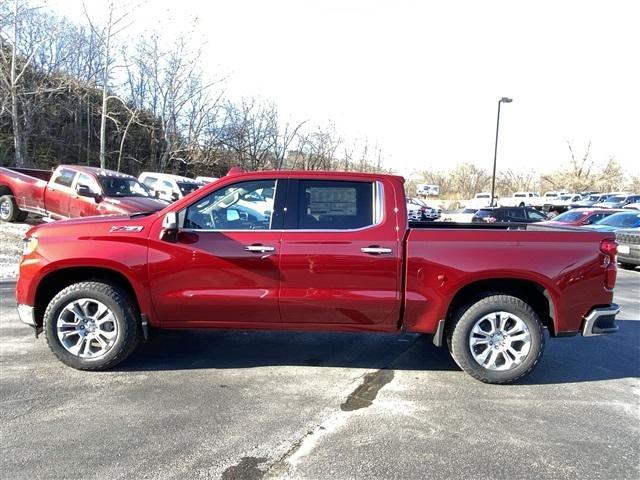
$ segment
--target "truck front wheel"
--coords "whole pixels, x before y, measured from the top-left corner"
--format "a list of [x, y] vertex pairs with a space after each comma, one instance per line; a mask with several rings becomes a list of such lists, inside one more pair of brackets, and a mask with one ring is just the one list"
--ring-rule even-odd
[[22, 221], [27, 218], [28, 212], [22, 212], [18, 207], [14, 197], [11, 195], [4, 195], [0, 197], [0, 221], [7, 222]]
[[447, 338], [451, 354], [456, 363], [468, 374], [485, 383], [503, 384], [512, 382], [531, 372], [540, 359], [544, 346], [543, 326], [537, 314], [528, 304], [519, 298], [507, 295], [495, 295], [491, 294], [465, 308], [461, 309], [453, 319]]
[[44, 314], [44, 329], [49, 347], [59, 360], [71, 367], [82, 370], [104, 370], [112, 367], [124, 360], [133, 352], [139, 342], [140, 336], [140, 324], [136, 306], [126, 291], [114, 284], [97, 281], [88, 281], [70, 285], [61, 291], [51, 300]]

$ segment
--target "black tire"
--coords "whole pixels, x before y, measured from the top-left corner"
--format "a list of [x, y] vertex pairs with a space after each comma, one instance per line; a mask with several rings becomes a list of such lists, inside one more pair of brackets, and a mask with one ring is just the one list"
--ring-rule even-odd
[[633, 270], [635, 269], [637, 265], [629, 263], [623, 262], [619, 262], [620, 266], [624, 269]]
[[[141, 339], [141, 324], [137, 306], [125, 290], [116, 285], [99, 281], [88, 281], [70, 285], [58, 293], [51, 301], [47, 307], [44, 316], [44, 330], [49, 347], [56, 357], [65, 364], [73, 368], [81, 370], [106, 370], [125, 360], [135, 349]], [[58, 337], [57, 325], [60, 317], [65, 307], [75, 300], [90, 299], [100, 302], [111, 311], [117, 325], [117, 332], [116, 337], [104, 354], [95, 358], [83, 358], [68, 351]]]
[[20, 211], [13, 195], [4, 195], [0, 197], [0, 221], [7, 222], [13, 222], [17, 221], [20, 214], [25, 212]]
[[[538, 362], [544, 349], [544, 339], [543, 326], [537, 314], [528, 304], [519, 298], [508, 295], [488, 294], [472, 304], [462, 308], [455, 314], [447, 334], [447, 341], [451, 355], [460, 368], [473, 377], [485, 383], [502, 384], [514, 382], [531, 372]], [[508, 370], [494, 370], [485, 367], [476, 361], [471, 351], [470, 340], [472, 330], [476, 323], [486, 315], [499, 311], [506, 312], [519, 318], [527, 327], [530, 337], [530, 347], [528, 352], [521, 363]]]

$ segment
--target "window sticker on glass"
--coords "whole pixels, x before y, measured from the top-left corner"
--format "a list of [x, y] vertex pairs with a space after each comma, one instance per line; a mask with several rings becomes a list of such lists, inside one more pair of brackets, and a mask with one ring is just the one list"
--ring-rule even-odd
[[309, 214], [314, 215], [347, 216], [353, 216], [357, 215], [357, 197], [355, 188], [328, 188], [324, 187], [318, 188], [310, 187], [308, 191], [310, 195], [309, 202]]

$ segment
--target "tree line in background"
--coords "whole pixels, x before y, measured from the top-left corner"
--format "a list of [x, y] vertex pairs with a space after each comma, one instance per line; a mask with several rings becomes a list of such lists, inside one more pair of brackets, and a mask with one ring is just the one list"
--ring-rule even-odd
[[[565, 167], [550, 173], [540, 174], [532, 170], [526, 171], [517, 171], [510, 169], [498, 170], [496, 177], [496, 195], [500, 197], [511, 196], [514, 192], [523, 191], [542, 192], [563, 190], [570, 192], [596, 191], [605, 193], [623, 190], [640, 193], [640, 176], [625, 172], [614, 158], [609, 158], [603, 165], [596, 162], [591, 155], [591, 143], [588, 144], [582, 156], [576, 156], [573, 145], [567, 141], [570, 158]], [[463, 163], [450, 170], [418, 172], [408, 183], [407, 190], [410, 195], [415, 195], [418, 183], [439, 185], [442, 198], [455, 200], [472, 198], [475, 193], [491, 191], [492, 173], [488, 170], [476, 166], [470, 163]]]
[[[308, 121], [289, 122], [283, 119], [275, 103], [248, 98], [233, 100], [224, 95], [224, 80], [210, 80], [202, 70], [202, 52], [188, 47], [188, 34], [167, 46], [157, 33], [131, 35], [131, 6], [108, 2], [104, 23], [98, 25], [85, 10], [86, 23], [75, 23], [24, 0], [0, 3], [0, 165], [49, 168], [61, 163], [94, 165], [134, 174], [146, 170], [195, 175], [220, 176], [235, 164], [246, 170], [282, 169], [287, 168], [385, 172], [385, 161], [381, 149], [365, 140], [352, 142], [345, 141], [332, 125], [319, 127]], [[609, 191], [624, 187], [640, 191], [640, 178], [626, 178], [614, 158], [599, 166], [592, 160], [589, 146], [582, 157], [577, 157], [569, 144], [570, 158], [566, 168], [545, 175], [500, 169], [497, 179], [497, 192], [502, 196], [524, 190], [543, 191], [563, 188], [574, 191], [594, 190]], [[477, 192], [490, 190], [491, 173], [468, 162], [449, 170], [423, 171], [408, 183], [409, 194], [414, 194], [416, 183], [437, 184], [446, 198], [468, 198]]]
[[275, 103], [248, 98], [233, 100], [225, 97], [222, 80], [209, 80], [201, 68], [202, 52], [190, 48], [185, 37], [167, 46], [157, 33], [130, 35], [130, 9], [108, 2], [106, 19], [102, 26], [94, 22], [86, 11], [87, 24], [77, 24], [23, 0], [0, 3], [0, 164], [27, 167], [49, 168], [60, 163], [88, 164], [135, 174], [143, 170], [214, 176], [222, 175], [233, 165], [248, 170], [295, 168], [314, 170], [335, 169], [362, 171], [384, 171], [381, 149], [365, 141], [345, 142], [332, 125], [320, 127], [306, 121], [290, 122], [283, 120]]

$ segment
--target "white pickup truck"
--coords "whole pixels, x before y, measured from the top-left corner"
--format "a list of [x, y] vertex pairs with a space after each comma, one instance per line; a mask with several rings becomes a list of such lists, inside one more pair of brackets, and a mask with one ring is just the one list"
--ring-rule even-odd
[[512, 206], [519, 207], [532, 206], [536, 204], [541, 197], [535, 192], [515, 192], [511, 197], [501, 198], [499, 202], [501, 206]]
[[[473, 199], [466, 201], [464, 206], [469, 209], [473, 208], [478, 209], [487, 207], [491, 206], [491, 193], [487, 192], [482, 192], [475, 194]], [[498, 198], [494, 196], [495, 203], [498, 203]]]

